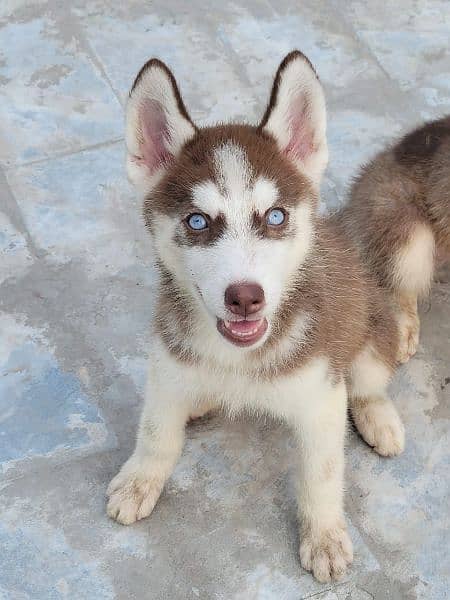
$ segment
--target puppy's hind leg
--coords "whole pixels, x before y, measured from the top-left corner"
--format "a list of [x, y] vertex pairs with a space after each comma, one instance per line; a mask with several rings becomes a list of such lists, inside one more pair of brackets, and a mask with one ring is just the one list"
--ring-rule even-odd
[[411, 228], [407, 242], [393, 255], [392, 270], [392, 283], [398, 306], [397, 320], [399, 325], [400, 341], [397, 356], [398, 362], [405, 363], [415, 354], [418, 346], [420, 322], [418, 317], [417, 304], [418, 297], [426, 295], [429, 290], [433, 276], [434, 266], [435, 241], [433, 232], [429, 226], [423, 223], [415, 223]]
[[352, 365], [349, 389], [349, 401], [351, 414], [355, 425], [361, 436], [377, 453], [383, 456], [394, 456], [400, 454], [404, 448], [404, 427], [395, 407], [386, 394], [386, 389], [392, 373], [390, 368], [386, 366], [376, 352], [371, 346], [367, 346], [356, 358]]

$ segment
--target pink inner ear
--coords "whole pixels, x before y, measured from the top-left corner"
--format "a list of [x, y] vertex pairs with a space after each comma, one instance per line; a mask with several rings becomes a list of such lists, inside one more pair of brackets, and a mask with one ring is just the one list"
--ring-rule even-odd
[[309, 121], [306, 111], [308, 109], [304, 108], [299, 112], [291, 112], [290, 121], [290, 141], [285, 149], [285, 153], [295, 160], [303, 161], [311, 155], [314, 151], [314, 138], [313, 131], [308, 127]]
[[143, 143], [141, 150], [142, 156], [138, 161], [145, 164], [149, 170], [151, 174], [172, 160], [173, 156], [167, 149], [166, 144], [170, 138], [167, 120], [164, 110], [160, 104], [153, 100], [146, 100], [140, 108], [139, 117], [142, 129]]

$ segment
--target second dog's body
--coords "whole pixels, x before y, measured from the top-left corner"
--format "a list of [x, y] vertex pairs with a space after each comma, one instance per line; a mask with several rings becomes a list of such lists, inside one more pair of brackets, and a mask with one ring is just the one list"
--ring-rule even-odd
[[427, 124], [402, 137], [400, 141], [377, 156], [362, 169], [352, 188], [349, 201], [338, 217], [359, 249], [363, 260], [380, 284], [393, 294], [398, 306], [397, 311], [401, 340], [397, 357], [400, 362], [405, 362], [416, 352], [419, 336], [419, 321], [416, 302], [427, 293], [430, 287], [436, 262], [447, 261], [450, 257], [450, 116]]

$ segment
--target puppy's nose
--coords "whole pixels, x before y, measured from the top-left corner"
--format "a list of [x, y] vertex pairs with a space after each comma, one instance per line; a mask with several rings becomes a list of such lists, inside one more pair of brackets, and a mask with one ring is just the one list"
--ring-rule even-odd
[[228, 286], [225, 292], [225, 305], [233, 313], [244, 317], [255, 313], [262, 309], [265, 304], [264, 290], [260, 285], [253, 283], [239, 283]]

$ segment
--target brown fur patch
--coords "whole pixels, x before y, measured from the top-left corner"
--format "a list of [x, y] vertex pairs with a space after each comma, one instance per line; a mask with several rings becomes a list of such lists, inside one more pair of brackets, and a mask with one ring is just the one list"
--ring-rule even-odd
[[418, 166], [421, 162], [431, 160], [445, 139], [450, 138], [450, 117], [445, 117], [442, 119], [428, 123], [403, 137], [400, 142], [396, 144], [393, 150], [396, 159], [401, 163], [413, 168]]
[[154, 323], [155, 333], [159, 335], [170, 352], [179, 360], [187, 364], [196, 364], [200, 361], [200, 357], [187, 345], [185, 340], [189, 339], [190, 329], [192, 326], [192, 316], [194, 312], [194, 308], [190, 297], [182, 292], [170, 273], [159, 260], [156, 265], [160, 274], [160, 284], [158, 292], [155, 318]]

